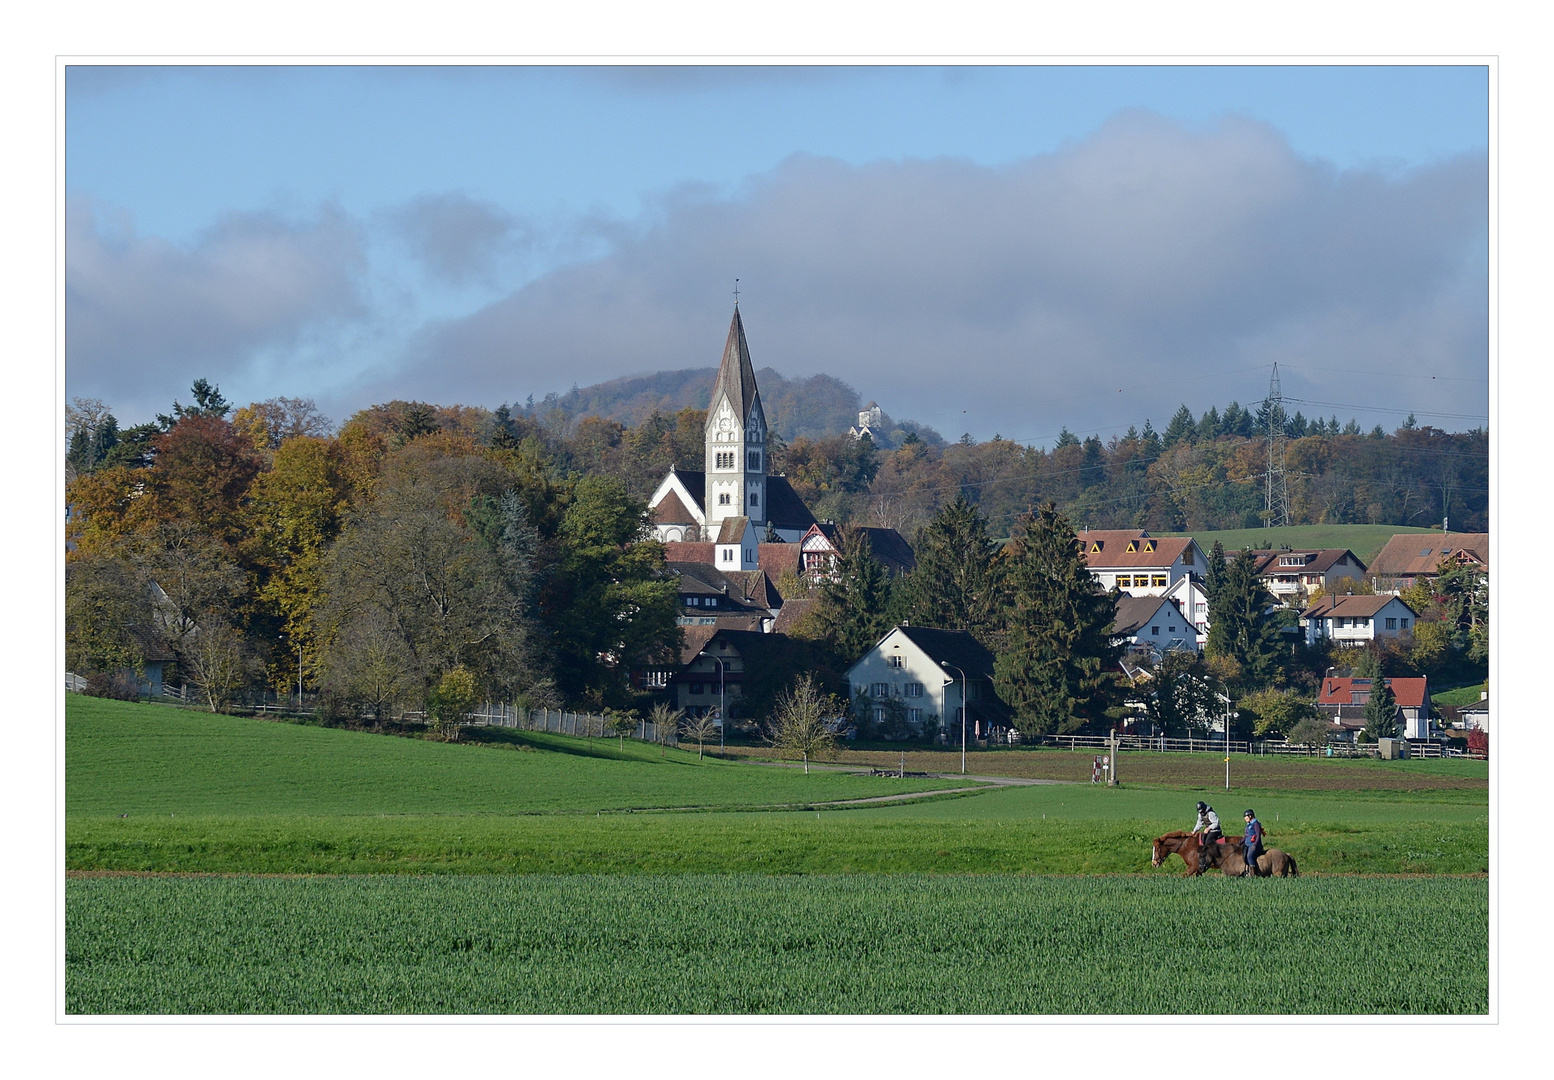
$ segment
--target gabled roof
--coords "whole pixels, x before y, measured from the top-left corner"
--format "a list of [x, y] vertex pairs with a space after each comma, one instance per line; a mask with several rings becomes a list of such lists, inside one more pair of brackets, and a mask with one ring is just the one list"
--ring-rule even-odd
[[1116, 605], [1116, 614], [1111, 633], [1115, 637], [1131, 636], [1144, 627], [1158, 621], [1156, 617], [1164, 607], [1170, 609], [1163, 618], [1175, 619], [1181, 624], [1179, 631], [1193, 631], [1197, 630], [1181, 611], [1174, 599], [1157, 596], [1136, 597], [1127, 595], [1119, 595]]
[[903, 625], [894, 628], [917, 646], [937, 664], [948, 663], [963, 670], [968, 679], [992, 679], [994, 658], [990, 651], [967, 630], [949, 630]]
[[[768, 475], [766, 479], [766, 519], [776, 528], [803, 531], [814, 525], [816, 519], [784, 476]], [[677, 470], [675, 475], [695, 501], [697, 509], [705, 511], [706, 475], [704, 471]]]
[[785, 600], [770, 629], [774, 633], [790, 633], [793, 627], [811, 608], [814, 602], [811, 598], [800, 597]]
[[775, 581], [779, 579], [785, 574], [799, 575], [802, 548], [798, 543], [788, 542], [768, 542], [763, 539], [758, 550], [758, 564], [762, 570]]
[[[915, 552], [896, 529], [877, 527], [857, 527], [856, 531], [862, 535], [869, 545], [871, 551], [878, 560], [894, 573], [899, 574], [913, 570], [916, 566]], [[805, 538], [801, 538], [800, 545], [811, 536], [823, 537], [833, 551], [840, 551], [842, 527], [828, 521], [814, 524]]]
[[718, 537], [715, 542], [719, 544], [736, 544], [741, 543], [746, 533], [750, 528], [750, 519], [745, 516], [734, 516], [726, 518], [722, 521]]
[[[686, 648], [681, 655], [684, 664], [690, 664], [715, 641], [725, 642], [746, 664], [747, 670], [751, 661], [758, 661], [764, 657], [785, 652], [792, 642], [786, 635], [778, 633], [764, 633], [758, 630], [734, 629], [722, 627], [687, 627], [686, 632]], [[714, 631], [704, 637], [697, 633], [696, 638], [700, 643], [693, 651], [691, 647], [691, 629]], [[680, 677], [685, 678], [683, 671]]]
[[[1305, 573], [1309, 574], [1324, 573], [1347, 557], [1359, 566], [1362, 573], [1366, 570], [1365, 564], [1348, 549], [1263, 549], [1252, 552], [1260, 560], [1258, 571], [1260, 575], [1279, 573]], [[1306, 562], [1299, 566], [1279, 566], [1281, 556], [1302, 555], [1307, 556]]]
[[1339, 595], [1323, 597], [1300, 614], [1300, 619], [1335, 617], [1373, 617], [1384, 608], [1394, 602], [1415, 615], [1407, 604], [1396, 596]]
[[1085, 530], [1076, 534], [1076, 540], [1089, 568], [1094, 569], [1167, 567], [1174, 564], [1194, 542], [1191, 537], [1152, 537], [1144, 530]]
[[669, 524], [692, 525], [698, 524], [698, 518], [685, 505], [676, 492], [670, 490], [652, 510], [654, 524]]
[[714, 423], [718, 402], [726, 395], [735, 414], [743, 425], [748, 422], [751, 410], [758, 398], [758, 391], [740, 314], [736, 306], [714, 388], [709, 403], [707, 422], [709, 427]]
[[1434, 574], [1442, 557], [1455, 557], [1460, 553], [1488, 568], [1490, 555], [1489, 533], [1472, 534], [1456, 533], [1446, 535], [1421, 533], [1394, 535], [1376, 556], [1368, 570], [1372, 574], [1381, 577], [1429, 576]]
[[752, 571], [730, 571], [725, 574], [729, 581], [739, 589], [742, 601], [756, 607], [768, 610], [779, 608], [783, 605], [783, 600], [767, 573], [761, 570]]
[[[1328, 677], [1324, 679], [1318, 701], [1319, 706], [1344, 706], [1358, 703], [1353, 701], [1353, 693], [1368, 694], [1373, 683], [1371, 679], [1339, 678]], [[1428, 679], [1423, 677], [1409, 678], [1389, 678], [1384, 680], [1400, 707], [1417, 708], [1424, 706], [1428, 700]]]

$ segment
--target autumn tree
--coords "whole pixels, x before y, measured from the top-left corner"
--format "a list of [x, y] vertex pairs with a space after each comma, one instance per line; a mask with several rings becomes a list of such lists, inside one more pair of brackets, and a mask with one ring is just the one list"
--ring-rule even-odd
[[1105, 726], [1120, 700], [1116, 669], [1122, 650], [1109, 633], [1115, 617], [1115, 601], [1088, 572], [1069, 520], [1051, 502], [1022, 518], [1008, 552], [1009, 609], [1006, 642], [994, 661], [995, 689], [1014, 711], [1016, 726], [1026, 735], [1069, 732]]
[[1172, 737], [1186, 736], [1205, 726], [1216, 711], [1216, 694], [1201, 655], [1195, 651], [1179, 650], [1168, 651], [1155, 666], [1145, 701], [1146, 710], [1151, 722]]
[[130, 561], [108, 553], [95, 553], [75, 559], [67, 565], [65, 583], [65, 669], [83, 676], [126, 669], [139, 672], [156, 642], [151, 586]]

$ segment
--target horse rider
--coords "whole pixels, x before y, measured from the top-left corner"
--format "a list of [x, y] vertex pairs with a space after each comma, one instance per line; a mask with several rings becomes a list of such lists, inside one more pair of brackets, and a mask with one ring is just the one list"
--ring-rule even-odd
[[1222, 837], [1221, 824], [1217, 814], [1212, 807], [1200, 800], [1196, 805], [1197, 817], [1192, 833], [1199, 835], [1200, 849], [1196, 874], [1202, 875], [1209, 867], [1216, 844]]
[[1243, 845], [1243, 855], [1246, 866], [1243, 876], [1256, 876], [1257, 859], [1264, 851], [1263, 843], [1264, 831], [1253, 810], [1249, 808], [1244, 813], [1246, 824]]

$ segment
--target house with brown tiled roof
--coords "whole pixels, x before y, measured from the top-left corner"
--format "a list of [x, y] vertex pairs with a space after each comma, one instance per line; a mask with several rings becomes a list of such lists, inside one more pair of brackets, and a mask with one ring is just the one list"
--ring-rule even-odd
[[1252, 551], [1258, 562], [1257, 571], [1265, 586], [1273, 596], [1288, 603], [1301, 602], [1317, 590], [1330, 591], [1336, 584], [1347, 577], [1358, 583], [1366, 580], [1367, 567], [1348, 549], [1268, 549]]
[[1299, 622], [1305, 630], [1307, 644], [1315, 644], [1324, 638], [1341, 645], [1362, 645], [1373, 641], [1410, 635], [1418, 619], [1416, 613], [1397, 596], [1336, 595], [1325, 596], [1300, 613]]
[[1490, 562], [1490, 536], [1486, 533], [1469, 534], [1465, 533], [1441, 534], [1416, 533], [1394, 535], [1376, 556], [1369, 569], [1374, 585], [1378, 590], [1397, 591], [1411, 587], [1421, 580], [1433, 578], [1443, 560], [1475, 567], [1487, 575]]
[[[1364, 678], [1325, 678], [1316, 705], [1332, 721], [1343, 737], [1353, 739], [1356, 733], [1366, 726], [1365, 708], [1370, 699], [1375, 680]], [[1404, 724], [1404, 737], [1411, 739], [1429, 739], [1431, 709], [1427, 677], [1407, 678], [1397, 677], [1384, 680], [1396, 700], [1399, 720]]]
[[1090, 572], [1105, 589], [1115, 588], [1131, 596], [1163, 596], [1184, 576], [1203, 577], [1206, 565], [1204, 553], [1191, 537], [1152, 537], [1144, 530], [1083, 530], [1076, 535], [1076, 542]]
[[[831, 521], [814, 524], [798, 543], [800, 572], [818, 576], [828, 573], [834, 566], [842, 544], [841, 528]], [[892, 573], [899, 575], [915, 569], [916, 564], [915, 553], [908, 542], [893, 528], [859, 527], [855, 530], [863, 537], [873, 555]]]

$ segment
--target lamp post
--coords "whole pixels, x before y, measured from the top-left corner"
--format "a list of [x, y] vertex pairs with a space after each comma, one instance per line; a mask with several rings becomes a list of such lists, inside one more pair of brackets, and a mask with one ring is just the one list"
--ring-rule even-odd
[[718, 665], [719, 677], [720, 708], [719, 713], [720, 747], [720, 752], [726, 748], [726, 739], [725, 735], [727, 722], [726, 711], [726, 702], [724, 676], [724, 661], [719, 657], [713, 657], [714, 662]]
[[1222, 683], [1222, 697], [1225, 703], [1224, 723], [1225, 735], [1225, 788], [1228, 793], [1230, 789], [1230, 723], [1232, 715], [1230, 707], [1231, 701], [1226, 684]]
[[964, 671], [958, 667], [950, 664], [946, 661], [941, 661], [941, 666], [947, 670], [952, 668], [960, 674], [962, 689], [962, 704], [961, 708], [962, 718], [961, 763], [961, 774], [966, 774], [966, 740], [967, 718], [967, 682]]

